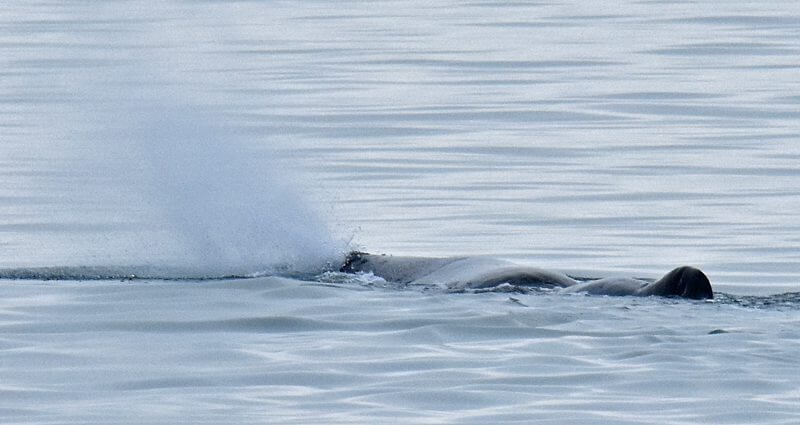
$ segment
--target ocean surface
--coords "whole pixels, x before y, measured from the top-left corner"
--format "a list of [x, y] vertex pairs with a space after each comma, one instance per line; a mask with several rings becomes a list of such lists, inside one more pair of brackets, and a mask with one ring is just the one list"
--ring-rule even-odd
[[[620, 2], [436, 1], [55, 1], [29, 0], [0, 3], [0, 424], [357, 423], [797, 424], [800, 420], [800, 74], [800, 6], [791, 1], [624, 1]], [[655, 278], [684, 263], [706, 271], [718, 296], [712, 301], [556, 294], [545, 291], [471, 291], [456, 294], [437, 287], [409, 287], [368, 275], [336, 272], [350, 250], [413, 256], [489, 256], [590, 278], [616, 275]]]

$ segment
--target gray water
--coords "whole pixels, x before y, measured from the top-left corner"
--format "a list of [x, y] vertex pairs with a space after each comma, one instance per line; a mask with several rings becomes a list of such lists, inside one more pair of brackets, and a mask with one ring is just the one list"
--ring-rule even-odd
[[[0, 3], [0, 423], [82, 423], [654, 423], [797, 423], [800, 381], [796, 366], [800, 280], [800, 78], [800, 6], [793, 2], [574, 2], [145, 1], [103, 2], [73, 0]], [[714, 302], [502, 292], [461, 294], [404, 288], [372, 276], [331, 273], [350, 250], [417, 256], [487, 255], [592, 278], [613, 274], [652, 278], [685, 263], [708, 273], [718, 295]]]

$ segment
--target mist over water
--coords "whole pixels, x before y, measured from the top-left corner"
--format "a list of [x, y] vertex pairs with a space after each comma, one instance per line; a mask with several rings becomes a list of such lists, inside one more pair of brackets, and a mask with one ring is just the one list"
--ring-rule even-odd
[[[334, 236], [319, 210], [307, 201], [301, 187], [303, 175], [284, 161], [278, 161], [279, 145], [255, 132], [247, 132], [225, 121], [226, 115], [222, 108], [194, 103], [179, 90], [174, 90], [166, 96], [125, 84], [89, 88], [103, 92], [88, 98], [83, 104], [88, 114], [92, 112], [93, 101], [105, 103], [103, 111], [87, 120], [101, 138], [100, 146], [86, 157], [88, 163], [116, 162], [118, 168], [109, 171], [118, 175], [111, 189], [129, 194], [128, 202], [142, 203], [123, 207], [141, 211], [146, 221], [140, 226], [155, 232], [146, 239], [133, 238], [137, 245], [126, 246], [125, 256], [136, 263], [175, 269], [174, 273], [191, 276], [245, 275], [272, 271], [299, 272], [318, 270], [341, 259], [346, 243]], [[114, 99], [102, 101], [110, 91]], [[142, 69], [154, 69], [152, 65], [144, 63]]]
[[[197, 29], [165, 24], [158, 18], [186, 19], [186, 9], [173, 9], [167, 4], [140, 9], [98, 9], [78, 7], [52, 10], [55, 21], [101, 23], [105, 20], [91, 18], [96, 13], [116, 25], [113, 31], [69, 31], [68, 41], [53, 48], [49, 55], [71, 57], [52, 61], [49, 73], [28, 78], [24, 94], [29, 97], [37, 87], [48, 87], [47, 99], [38, 110], [40, 120], [18, 150], [10, 149], [11, 163], [16, 153], [23, 160], [34, 152], [42, 159], [50, 158], [47, 172], [56, 177], [44, 180], [33, 174], [31, 185], [41, 194], [51, 195], [45, 207], [18, 214], [56, 223], [48, 226], [31, 223], [17, 243], [24, 248], [19, 257], [4, 255], [0, 261], [5, 268], [33, 267], [48, 278], [89, 276], [94, 269], [102, 276], [138, 274], [168, 277], [212, 277], [279, 272], [312, 272], [340, 260], [347, 244], [333, 234], [319, 207], [323, 202], [309, 203], [303, 188], [314, 185], [284, 154], [287, 144], [262, 131], [246, 129], [230, 121], [229, 107], [236, 99], [201, 91], [191, 69], [204, 60], [201, 56], [172, 53], [179, 44], [199, 40]], [[17, 270], [9, 275], [29, 273]]]
[[[334, 237], [317, 211], [306, 201], [296, 185], [298, 175], [274, 159], [275, 152], [268, 145], [259, 151], [250, 150], [234, 127], [218, 124], [220, 112], [165, 102], [152, 105], [138, 105], [128, 110], [134, 117], [132, 131], [127, 135], [116, 131], [122, 144], [129, 144], [144, 172], [141, 179], [131, 178], [151, 208], [155, 221], [149, 226], [161, 228], [172, 241], [165, 241], [167, 245], [174, 245], [178, 250], [170, 265], [209, 275], [246, 274], [287, 267], [292, 271], [301, 271], [323, 267], [328, 262], [336, 261], [344, 248]], [[164, 264], [157, 259], [145, 259], [147, 263]]]

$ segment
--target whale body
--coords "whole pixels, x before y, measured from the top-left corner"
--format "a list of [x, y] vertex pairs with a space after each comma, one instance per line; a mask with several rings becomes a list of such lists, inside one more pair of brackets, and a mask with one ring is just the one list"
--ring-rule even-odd
[[492, 288], [505, 283], [520, 287], [553, 288], [565, 293], [584, 293], [617, 296], [675, 296], [693, 299], [713, 299], [713, 291], [709, 280], [703, 272], [694, 267], [682, 266], [674, 269], [656, 281], [648, 281], [639, 279], [614, 277], [585, 281], [580, 281], [560, 272], [520, 265], [505, 260], [481, 257], [430, 258], [377, 255], [360, 252], [351, 252], [339, 271], [348, 273], [369, 272], [388, 281], [413, 285], [442, 285], [451, 290]]

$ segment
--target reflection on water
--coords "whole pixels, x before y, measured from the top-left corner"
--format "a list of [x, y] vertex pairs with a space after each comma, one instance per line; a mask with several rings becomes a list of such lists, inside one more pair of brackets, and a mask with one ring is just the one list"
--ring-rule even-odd
[[360, 2], [222, 2], [108, 5], [79, 1], [60, 4], [34, 3], [0, 5], [0, 135], [0, 265], [7, 267], [101, 264], [169, 257], [175, 248], [146, 196], [132, 188], [131, 175], [147, 172], [146, 164], [132, 163], [123, 155], [98, 155], [99, 145], [115, 146], [105, 129], [117, 118], [107, 112], [130, 96], [153, 100], [153, 93], [217, 111], [218, 121], [246, 143], [253, 156], [278, 154], [283, 162], [306, 171], [300, 185], [331, 218], [332, 227], [367, 250], [414, 255], [488, 254], [506, 256], [548, 267], [624, 271], [657, 274], [683, 263], [701, 266], [720, 284], [795, 286], [800, 282], [799, 193], [800, 122], [799, 101], [800, 14], [784, 4], [609, 2], [592, 3]]

